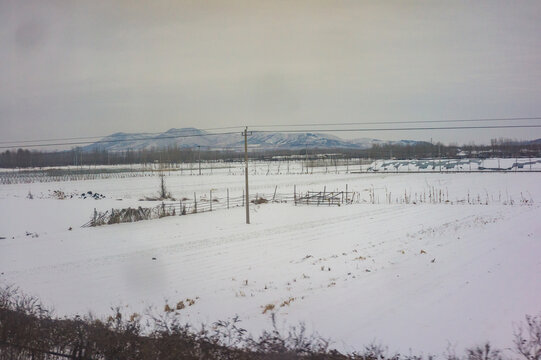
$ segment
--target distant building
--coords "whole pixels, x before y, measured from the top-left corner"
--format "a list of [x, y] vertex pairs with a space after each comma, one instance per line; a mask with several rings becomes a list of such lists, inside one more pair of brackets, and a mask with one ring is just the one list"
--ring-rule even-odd
[[456, 155], [458, 158], [464, 158], [469, 157], [470, 154], [467, 152], [463, 150], [457, 149], [460, 150]]

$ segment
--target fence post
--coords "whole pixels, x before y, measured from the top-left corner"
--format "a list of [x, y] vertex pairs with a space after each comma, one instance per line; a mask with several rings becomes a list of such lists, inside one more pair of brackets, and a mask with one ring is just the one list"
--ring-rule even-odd
[[245, 205], [245, 202], [244, 189], [243, 190], [242, 195], [243, 193], [242, 198], [242, 207], [246, 206]]
[[210, 211], [212, 211], [212, 188], [210, 191]]
[[348, 201], [348, 184], [346, 184], [346, 204]]
[[197, 213], [197, 201], [196, 194], [194, 191], [194, 213]]
[[229, 189], [227, 189], [227, 209], [229, 209]]
[[272, 201], [273, 201], [274, 203], [276, 194], [277, 188], [277, 186], [275, 186], [275, 191], [274, 192]]
[[296, 190], [296, 185], [294, 185], [294, 204], [296, 207], [297, 203]]

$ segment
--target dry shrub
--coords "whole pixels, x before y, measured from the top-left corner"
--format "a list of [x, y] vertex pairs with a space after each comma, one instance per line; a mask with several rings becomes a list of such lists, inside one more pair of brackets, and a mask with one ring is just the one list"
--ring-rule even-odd
[[262, 313], [264, 314], [268, 312], [269, 311], [270, 311], [274, 310], [275, 306], [274, 304], [268, 304], [263, 307], [263, 311]]
[[471, 348], [467, 349], [466, 354], [466, 360], [503, 360], [500, 350], [493, 349], [488, 342], [483, 346], [478, 346]]
[[514, 343], [516, 348], [517, 353], [526, 359], [531, 360], [541, 360], [541, 315], [535, 316], [525, 315], [526, 325], [522, 324], [515, 333]]
[[291, 302], [292, 302], [296, 299], [292, 297], [290, 297], [290, 298], [284, 301], [280, 304], [280, 308], [281, 307], [289, 306]]
[[175, 208], [162, 203], [161, 205], [153, 208], [144, 208], [140, 207], [136, 208], [112, 209], [110, 211], [98, 212], [95, 208], [91, 220], [82, 227], [91, 226], [97, 226], [131, 222], [135, 222], [143, 220], [149, 220], [155, 218], [160, 218], [168, 216], [174, 216], [176, 212]]
[[60, 190], [54, 190], [52, 196], [52, 197], [56, 199], [63, 200], [67, 197], [66, 196], [64, 192]]
[[[307, 334], [304, 325], [289, 328], [285, 333], [277, 329], [274, 312], [271, 316], [273, 323], [272, 329], [255, 338], [250, 335], [241, 326], [238, 317], [229, 320], [216, 322], [210, 327], [203, 326], [199, 330], [180, 322], [179, 316], [166, 304], [164, 312], [157, 317], [148, 314], [144, 322], [139, 314], [124, 317], [117, 307], [105, 321], [89, 316], [58, 319], [35, 298], [26, 296], [13, 287], [0, 288], [0, 360], [22, 359], [70, 359], [137, 360], [156, 359], [160, 360], [187, 359], [277, 359], [341, 359], [376, 360], [434, 360], [432, 355], [403, 355], [390, 353], [380, 345], [370, 345], [359, 353], [344, 354], [329, 348], [329, 341], [317, 335]], [[541, 317], [526, 316], [526, 322], [515, 334], [515, 351], [520, 360], [541, 360]], [[505, 360], [503, 353], [487, 344], [468, 349], [462, 357], [452, 354], [446, 356], [446, 360]], [[266, 309], [273, 310], [274, 304], [267, 304]]]
[[257, 204], [261, 204], [268, 203], [268, 200], [262, 197], [258, 197], [250, 202], [253, 202], [251, 203]]

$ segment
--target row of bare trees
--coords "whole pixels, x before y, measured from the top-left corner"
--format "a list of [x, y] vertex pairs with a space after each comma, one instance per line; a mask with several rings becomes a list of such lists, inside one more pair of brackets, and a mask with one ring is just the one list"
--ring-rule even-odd
[[[68, 151], [55, 151], [51, 152], [21, 149], [4, 151], [0, 156], [0, 168], [18, 168], [73, 165], [115, 165], [157, 163], [179, 163], [203, 161], [241, 161], [244, 153], [229, 149], [215, 150], [201, 147], [189, 148], [173, 146], [172, 147], [137, 150], [115, 151], [97, 150], [85, 151], [81, 148], [75, 148]], [[434, 144], [427, 142], [412, 142], [408, 144], [373, 144], [369, 149], [329, 149], [307, 148], [294, 150], [280, 149], [254, 150], [250, 152], [250, 158], [261, 160], [271, 160], [277, 157], [283, 157], [294, 156], [307, 159], [330, 155], [336, 158], [394, 159], [447, 158], [454, 158], [462, 150], [466, 152], [469, 157], [536, 157], [541, 156], [541, 144], [537, 142], [523, 142], [506, 139], [493, 139], [490, 145], [482, 145], [468, 144], [460, 147], [454, 144], [446, 145], [439, 143]]]

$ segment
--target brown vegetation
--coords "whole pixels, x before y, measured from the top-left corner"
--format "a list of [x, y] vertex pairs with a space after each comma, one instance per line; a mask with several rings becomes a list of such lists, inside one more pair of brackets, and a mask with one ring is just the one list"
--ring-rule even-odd
[[253, 202], [251, 203], [257, 204], [261, 204], [268, 203], [268, 200], [262, 197], [258, 197], [250, 202]]
[[[434, 359], [431, 355], [426, 356], [391, 354], [382, 346], [370, 345], [360, 353], [343, 354], [329, 348], [329, 341], [315, 335], [307, 335], [303, 326], [292, 328], [286, 333], [281, 332], [274, 326], [272, 330], [264, 332], [255, 339], [239, 326], [239, 318], [214, 323], [210, 330], [206, 327], [197, 330], [180, 322], [172, 308], [166, 305], [166, 311], [159, 317], [150, 317], [145, 323], [146, 331], [140, 314], [133, 314], [125, 319], [118, 307], [105, 321], [91, 316], [58, 319], [36, 299], [20, 294], [14, 287], [0, 288], [0, 360], [15, 359], [113, 359], [117, 360], [170, 359], [351, 359], [374, 360], [413, 360]], [[526, 323], [515, 334], [515, 353], [520, 360], [541, 360], [541, 317], [526, 316]], [[452, 354], [445, 355], [444, 360], [507, 360], [502, 352], [488, 344], [468, 349], [463, 357]], [[283, 304], [293, 301], [292, 297]]]

